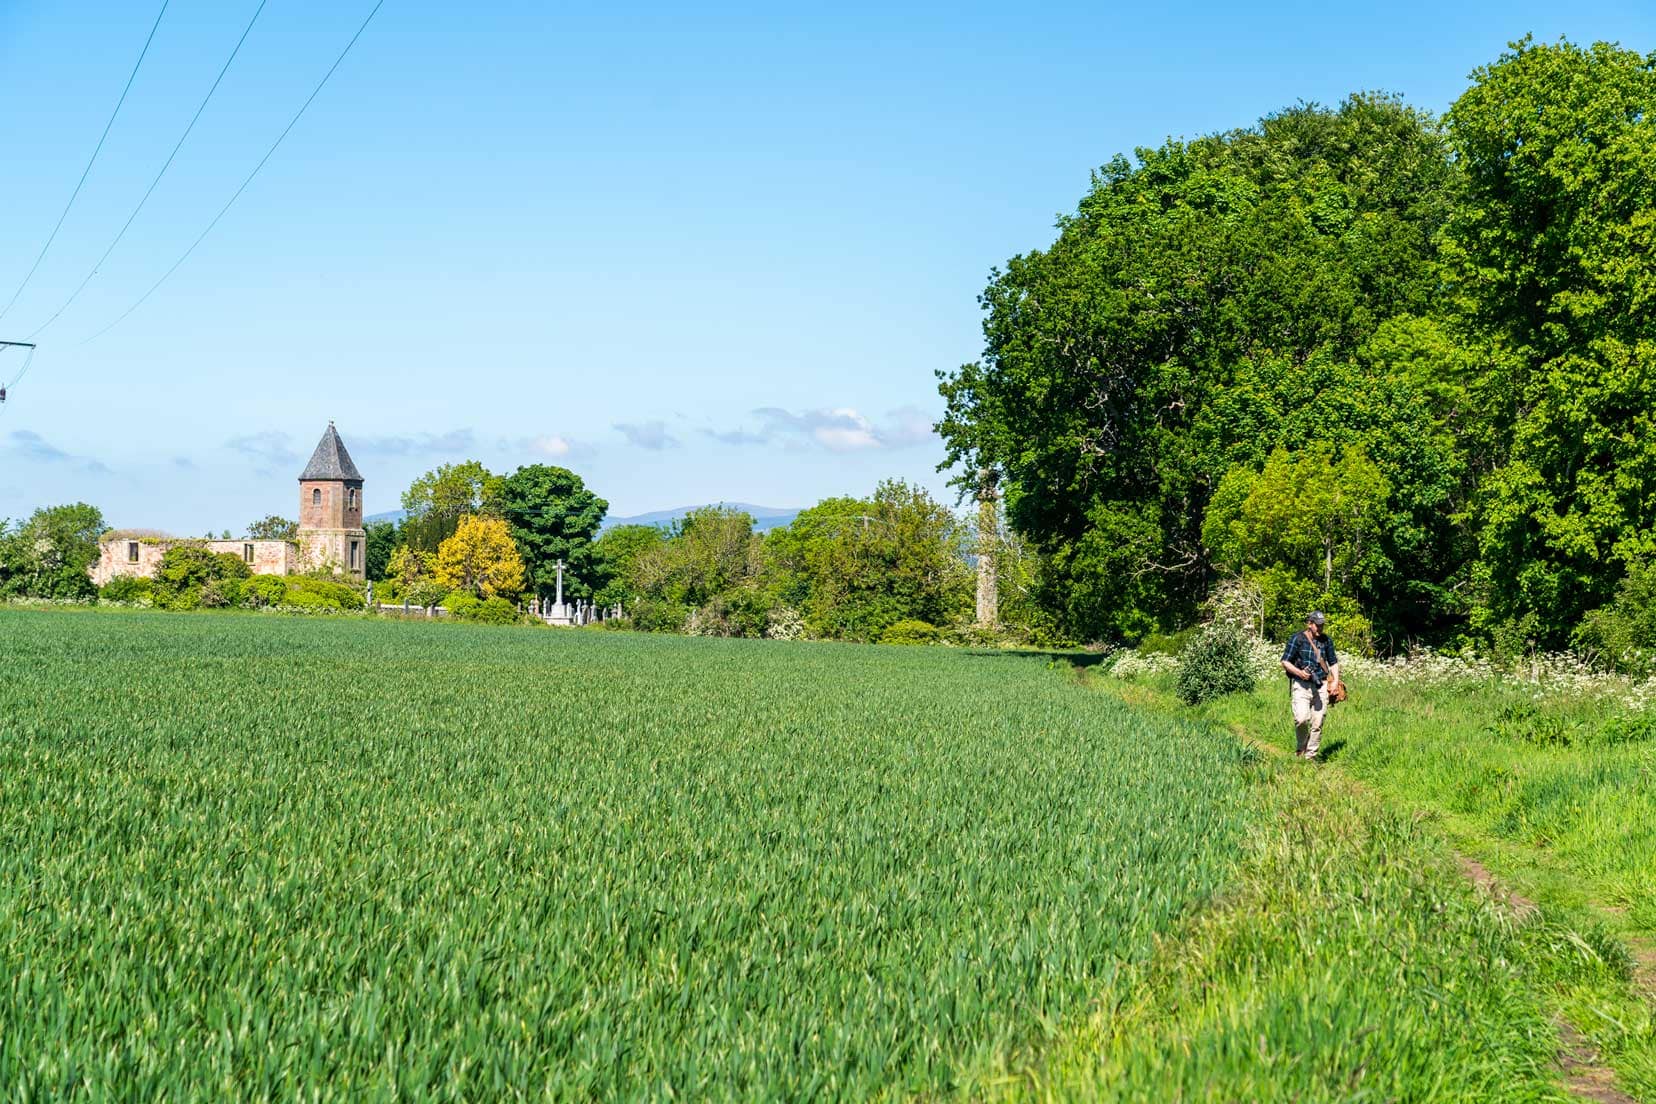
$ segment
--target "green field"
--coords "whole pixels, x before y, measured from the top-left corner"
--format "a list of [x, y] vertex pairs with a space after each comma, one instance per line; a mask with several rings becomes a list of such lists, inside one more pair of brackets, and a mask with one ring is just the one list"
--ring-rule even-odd
[[1282, 768], [1213, 723], [1130, 706], [1042, 656], [261, 616], [0, 610], [0, 1099], [837, 1098], [936, 1096], [1133, 1099], [1559, 1099], [1555, 992], [1626, 983], [1601, 936], [1551, 924], [1515, 926], [1456, 875], [1441, 839], [1319, 777]]

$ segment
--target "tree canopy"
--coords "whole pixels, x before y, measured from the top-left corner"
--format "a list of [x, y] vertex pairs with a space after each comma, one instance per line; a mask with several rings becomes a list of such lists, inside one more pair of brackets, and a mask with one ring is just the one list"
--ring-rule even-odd
[[[1627, 565], [1656, 550], [1656, 444], [1652, 444], [1652, 253], [1656, 76], [1651, 59], [1610, 46], [1537, 45], [1524, 40], [1483, 70], [1441, 122], [1386, 95], [1356, 95], [1333, 109], [1303, 103], [1240, 131], [1166, 144], [1108, 162], [1049, 247], [1013, 257], [984, 290], [984, 357], [940, 378], [946, 411], [938, 427], [963, 487], [985, 467], [1002, 475], [1009, 523], [1044, 555], [1040, 602], [1076, 637], [1129, 638], [1191, 622], [1214, 584], [1229, 573], [1290, 573], [1297, 596], [1359, 604], [1384, 642], [1487, 634], [1525, 620], [1540, 643], [1561, 644], [1585, 612], [1610, 599]], [[1344, 479], [1361, 482], [1361, 552], [1343, 535], [1314, 572], [1296, 538]]]
[[528, 571], [530, 588], [550, 595], [556, 583], [557, 562], [565, 563], [565, 597], [590, 597], [601, 583], [602, 567], [593, 543], [609, 505], [587, 488], [579, 475], [565, 468], [545, 465], [528, 465], [499, 481], [494, 501], [519, 548]]

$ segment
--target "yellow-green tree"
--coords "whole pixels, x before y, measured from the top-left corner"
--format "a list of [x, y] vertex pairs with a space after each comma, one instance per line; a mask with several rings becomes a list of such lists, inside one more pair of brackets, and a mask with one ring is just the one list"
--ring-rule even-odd
[[442, 542], [437, 553], [436, 577], [443, 585], [484, 598], [497, 597], [512, 598], [522, 591], [524, 580], [524, 565], [505, 520], [495, 517], [468, 515], [461, 518], [454, 534]]

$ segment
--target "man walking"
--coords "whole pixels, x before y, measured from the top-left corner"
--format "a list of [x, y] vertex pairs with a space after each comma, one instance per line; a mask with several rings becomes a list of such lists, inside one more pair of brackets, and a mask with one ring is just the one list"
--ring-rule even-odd
[[1291, 707], [1296, 733], [1296, 755], [1308, 760], [1315, 760], [1319, 751], [1322, 728], [1329, 702], [1329, 693], [1340, 685], [1338, 657], [1325, 629], [1326, 617], [1321, 611], [1308, 614], [1304, 630], [1294, 634], [1286, 644], [1281, 662], [1290, 684]]

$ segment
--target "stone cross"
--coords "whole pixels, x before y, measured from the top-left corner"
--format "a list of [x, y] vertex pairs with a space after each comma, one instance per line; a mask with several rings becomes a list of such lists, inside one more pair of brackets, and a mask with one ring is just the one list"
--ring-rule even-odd
[[564, 562], [560, 559], [556, 564], [557, 577], [556, 578], [556, 608], [561, 614], [563, 605], [563, 574], [565, 566]]

